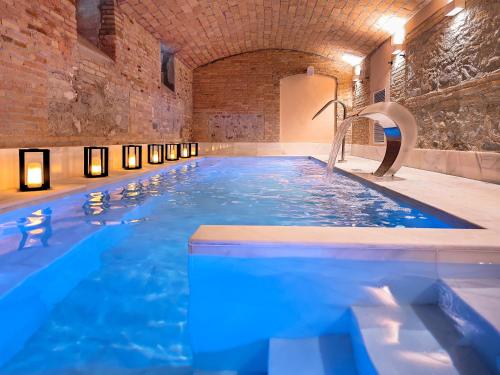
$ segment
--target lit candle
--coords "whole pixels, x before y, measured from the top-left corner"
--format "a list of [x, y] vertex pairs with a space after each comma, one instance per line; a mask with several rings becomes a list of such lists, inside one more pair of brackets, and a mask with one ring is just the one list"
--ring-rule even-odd
[[136, 158], [135, 154], [133, 154], [129, 156], [128, 163], [129, 168], [135, 168], [136, 166]]
[[196, 156], [196, 151], [194, 147], [191, 147], [191, 156]]
[[152, 159], [153, 163], [158, 163], [159, 161], [159, 156], [157, 151], [156, 150], [153, 154], [153, 158]]
[[99, 164], [92, 164], [91, 167], [91, 174], [95, 176], [98, 175], [100, 175], [102, 172], [101, 165]]
[[186, 147], [183, 147], [182, 151], [182, 155], [183, 157], [187, 157], [188, 155], [188, 151]]
[[30, 163], [28, 164], [27, 173], [27, 186], [30, 188], [34, 188], [41, 187], [43, 182], [42, 175], [42, 167], [40, 163]]

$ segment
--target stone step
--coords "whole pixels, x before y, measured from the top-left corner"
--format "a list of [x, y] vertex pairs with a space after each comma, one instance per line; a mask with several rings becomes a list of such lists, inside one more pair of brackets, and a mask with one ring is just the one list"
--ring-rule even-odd
[[477, 351], [492, 371], [500, 374], [500, 279], [496, 278], [478, 279], [449, 278], [441, 280], [439, 296], [439, 306], [455, 323], [459, 330], [463, 333], [465, 338]]
[[423, 375], [431, 374], [436, 375], [448, 375], [457, 374], [466, 375], [491, 374], [487, 367], [472, 347], [463, 344], [463, 336], [459, 333], [451, 320], [435, 305], [421, 305], [419, 306], [356, 306], [352, 308], [354, 318], [353, 341], [359, 373], [363, 374], [396, 375], [400, 374]]
[[350, 337], [346, 335], [331, 335], [318, 337], [295, 339], [286, 339], [274, 338], [270, 340], [268, 374], [271, 375], [324, 375], [329, 374], [356, 375], [355, 363], [353, 355]]

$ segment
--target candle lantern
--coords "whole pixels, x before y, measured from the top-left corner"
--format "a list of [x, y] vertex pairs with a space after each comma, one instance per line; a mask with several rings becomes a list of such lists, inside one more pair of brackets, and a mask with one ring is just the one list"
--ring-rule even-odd
[[180, 147], [180, 145], [178, 144], [166, 144], [166, 159], [169, 161], [174, 161], [179, 159]]
[[180, 157], [183, 158], [190, 158], [190, 144], [188, 143], [181, 143], [180, 148]]
[[20, 191], [25, 191], [46, 190], [50, 188], [50, 151], [47, 149], [19, 149], [19, 162], [20, 184]]
[[148, 147], [148, 163], [151, 164], [160, 164], [164, 163], [164, 145], [162, 144], [149, 144]]
[[90, 178], [104, 177], [108, 176], [108, 171], [109, 151], [108, 147], [84, 147], [84, 173], [85, 177]]
[[198, 156], [198, 143], [190, 143], [190, 155], [193, 156]]
[[134, 169], [142, 169], [142, 145], [122, 145], [122, 163], [123, 169], [131, 170]]

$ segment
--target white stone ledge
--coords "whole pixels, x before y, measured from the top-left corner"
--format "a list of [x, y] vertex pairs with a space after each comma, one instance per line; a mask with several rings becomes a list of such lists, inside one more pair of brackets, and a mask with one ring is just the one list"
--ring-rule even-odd
[[266, 226], [215, 226], [201, 225], [190, 239], [189, 247], [190, 255], [200, 255], [242, 257], [323, 257], [339, 259], [381, 261], [391, 260], [451, 263], [473, 263], [500, 264], [500, 245], [498, 233], [492, 230], [482, 229], [436, 229], [406, 228], [382, 228], [322, 227]]
[[[404, 165], [409, 167], [461, 177], [500, 184], [500, 153], [490, 152], [461, 151], [447, 150], [421, 149], [414, 149], [410, 153]], [[351, 155], [376, 160], [382, 160], [385, 152], [385, 146], [363, 145], [352, 144], [351, 149]]]

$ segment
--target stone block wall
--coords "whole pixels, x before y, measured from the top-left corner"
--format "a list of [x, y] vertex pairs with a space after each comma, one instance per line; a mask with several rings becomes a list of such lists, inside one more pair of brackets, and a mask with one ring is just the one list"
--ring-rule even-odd
[[[418, 126], [418, 136], [417, 147], [431, 149], [473, 151], [500, 151], [500, 1], [467, 0], [466, 9], [454, 17], [446, 17], [443, 10], [437, 12], [408, 34], [406, 40], [405, 56], [393, 56], [390, 83], [390, 99], [408, 107], [416, 117]], [[354, 108], [371, 103], [369, 91], [356, 84], [353, 91]], [[370, 126], [353, 127], [353, 143], [370, 144]]]
[[467, 0], [466, 9], [454, 17], [446, 17], [442, 11], [435, 14], [407, 36], [406, 59], [400, 58], [394, 61], [391, 82], [391, 99], [407, 106], [416, 116], [419, 128], [418, 147], [451, 150], [480, 151], [500, 151], [500, 1]]
[[314, 66], [316, 74], [323, 74], [337, 77], [339, 86], [339, 98], [351, 105], [351, 83], [352, 71], [350, 67], [316, 55], [288, 50], [262, 50], [229, 57], [198, 68], [194, 70], [193, 90], [194, 94], [193, 135], [196, 140], [207, 142], [278, 142], [280, 135], [280, 80], [285, 77], [306, 72], [308, 65]]
[[99, 35], [101, 49], [77, 34], [76, 9], [73, 1], [58, 1], [0, 0], [0, 118], [0, 147], [54, 146], [94, 144], [112, 144], [128, 142], [146, 143], [164, 140], [177, 140], [189, 138], [192, 121], [192, 72], [180, 61], [175, 61], [176, 79], [176, 93], [163, 86], [160, 80], [160, 42], [140, 25], [122, 13], [113, 0], [101, 0], [102, 23]]

